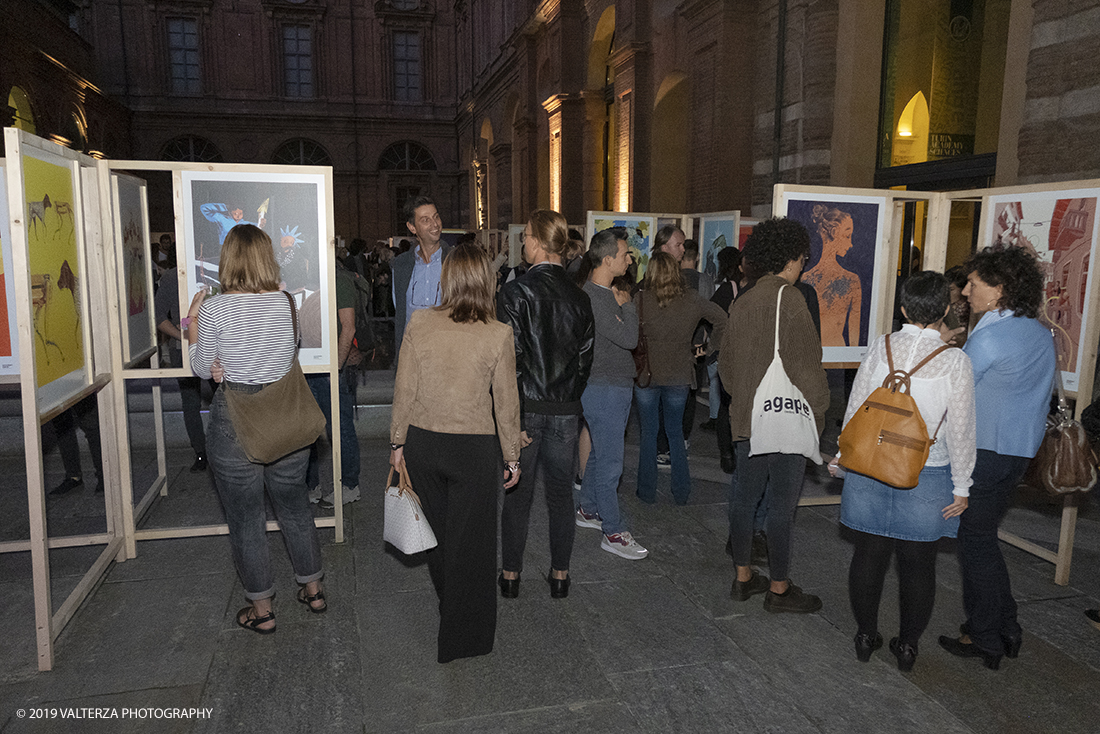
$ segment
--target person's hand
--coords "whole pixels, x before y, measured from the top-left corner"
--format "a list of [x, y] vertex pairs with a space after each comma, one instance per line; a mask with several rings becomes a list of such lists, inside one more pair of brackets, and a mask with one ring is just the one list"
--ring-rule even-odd
[[840, 455], [838, 454], [829, 462], [827, 466], [830, 476], [837, 478], [841, 477], [843, 475], [843, 471], [839, 465], [839, 461]]
[[512, 472], [506, 468], [503, 474], [504, 483], [503, 486], [504, 489], [510, 489], [518, 484], [520, 477], [521, 471], [517, 463], [516, 467]]
[[957, 345], [958, 337], [965, 333], [967, 327], [961, 326], [952, 330], [947, 325], [941, 322], [939, 329], [941, 339], [947, 344], [953, 346]]
[[216, 383], [220, 383], [223, 381], [225, 372], [220, 360], [216, 358], [211, 366], [211, 377]]
[[628, 291], [624, 291], [614, 287], [612, 289], [615, 299], [619, 306], [623, 306], [632, 299]]
[[522, 449], [530, 445], [534, 441], [528, 435], [526, 431], [522, 431], [520, 438], [520, 445]]
[[189, 309], [188, 316], [193, 319], [197, 319], [201, 305], [209, 293], [205, 285], [197, 292], [192, 301]]
[[391, 450], [390, 465], [400, 472], [405, 472], [405, 462], [403, 456], [403, 447]]
[[949, 519], [960, 515], [968, 508], [968, 497], [954, 495], [954, 501], [949, 505], [943, 509], [943, 515], [944, 519]]

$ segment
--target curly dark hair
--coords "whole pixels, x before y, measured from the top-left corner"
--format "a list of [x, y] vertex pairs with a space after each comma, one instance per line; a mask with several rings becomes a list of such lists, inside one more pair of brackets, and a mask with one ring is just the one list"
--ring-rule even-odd
[[757, 274], [778, 274], [792, 261], [802, 256], [808, 257], [810, 252], [810, 241], [808, 232], [802, 224], [792, 219], [774, 217], [763, 221], [756, 225], [747, 239], [742, 252], [745, 259], [751, 261], [753, 269]]
[[1022, 247], [1008, 247], [1000, 250], [986, 249], [973, 255], [964, 266], [968, 275], [974, 273], [985, 283], [994, 287], [1003, 285], [1003, 294], [997, 308], [1012, 310], [1017, 317], [1038, 318], [1042, 306], [1045, 278], [1034, 256]]

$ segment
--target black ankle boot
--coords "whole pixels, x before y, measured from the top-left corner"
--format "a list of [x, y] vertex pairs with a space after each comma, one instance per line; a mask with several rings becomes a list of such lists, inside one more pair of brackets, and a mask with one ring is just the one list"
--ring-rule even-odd
[[502, 597], [513, 599], [518, 597], [520, 580], [518, 576], [514, 579], [506, 579], [501, 572], [498, 581]]
[[854, 642], [857, 659], [861, 662], [865, 663], [869, 661], [873, 652], [883, 646], [883, 637], [878, 633], [870, 635], [859, 633], [854, 637]]
[[550, 596], [555, 599], [566, 598], [568, 595], [570, 584], [570, 579], [568, 576], [564, 579], [559, 579], [549, 575], [547, 579], [550, 589]]
[[901, 643], [898, 637], [890, 639], [889, 647], [890, 651], [894, 654], [897, 659], [898, 670], [902, 672], [909, 672], [913, 669], [917, 655], [917, 651], [915, 647], [906, 643]]

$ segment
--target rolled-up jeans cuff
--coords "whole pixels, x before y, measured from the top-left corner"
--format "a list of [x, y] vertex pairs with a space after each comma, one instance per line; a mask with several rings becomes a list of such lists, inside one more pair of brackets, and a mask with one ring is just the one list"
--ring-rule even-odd
[[321, 580], [324, 576], [324, 571], [322, 570], [306, 576], [295, 575], [295, 578], [298, 583], [302, 585], [315, 581]]
[[253, 602], [272, 598], [275, 594], [275, 586], [273, 585], [266, 590], [259, 592], [250, 592], [245, 589], [245, 598]]

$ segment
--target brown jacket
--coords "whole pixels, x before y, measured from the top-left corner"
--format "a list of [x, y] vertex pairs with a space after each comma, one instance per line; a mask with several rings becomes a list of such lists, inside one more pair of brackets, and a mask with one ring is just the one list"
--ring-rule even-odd
[[[731, 395], [730, 414], [732, 436], [735, 441], [751, 438], [752, 406], [756, 391], [773, 359], [777, 293], [786, 281], [776, 275], [765, 275], [733, 303], [719, 356], [719, 371], [724, 389]], [[823, 430], [825, 413], [830, 404], [830, 393], [822, 363], [822, 350], [820, 340], [803, 297], [796, 287], [783, 290], [779, 332], [780, 354], [786, 374], [793, 384], [800, 390], [813, 411], [819, 433]]]
[[649, 366], [652, 374], [651, 386], [688, 385], [695, 387], [693, 336], [700, 319], [709, 322], [713, 327], [708, 353], [715, 351], [721, 342], [726, 322], [726, 313], [720, 306], [702, 298], [693, 290], [689, 288], [678, 298], [671, 301], [663, 308], [659, 307], [655, 295], [645, 290], [639, 291], [634, 298], [635, 307], [639, 314], [639, 321], [647, 341]]
[[414, 312], [404, 333], [396, 376], [391, 425], [391, 442], [404, 445], [410, 425], [438, 433], [477, 435], [499, 435], [504, 461], [516, 461], [519, 457], [520, 418], [512, 328], [497, 321], [458, 324], [451, 320], [448, 312], [424, 308]]

